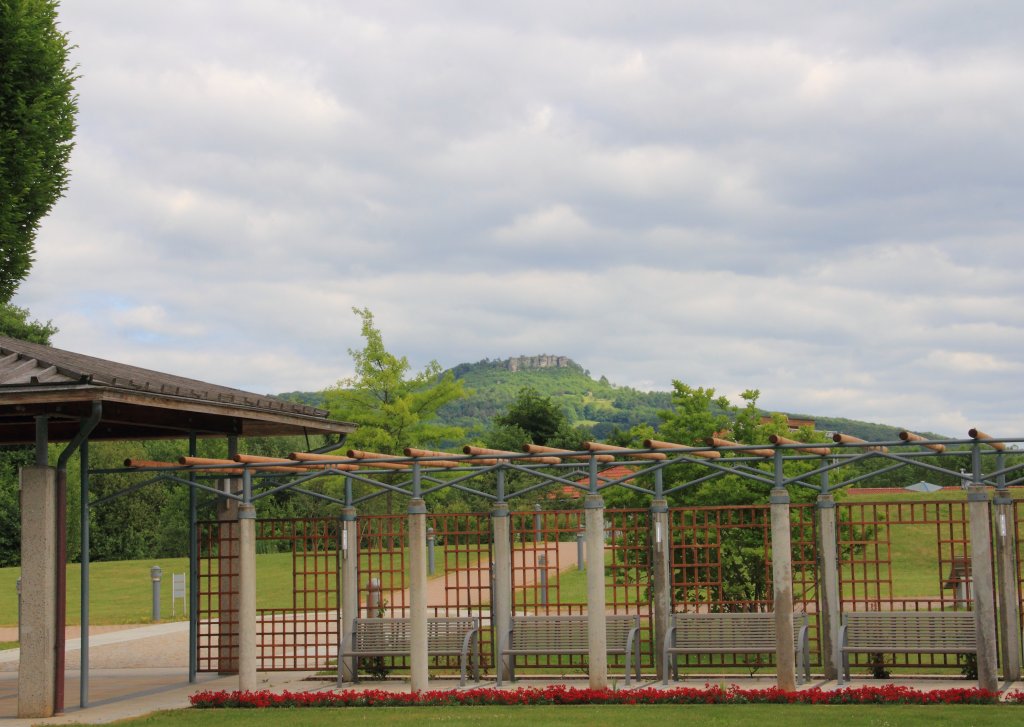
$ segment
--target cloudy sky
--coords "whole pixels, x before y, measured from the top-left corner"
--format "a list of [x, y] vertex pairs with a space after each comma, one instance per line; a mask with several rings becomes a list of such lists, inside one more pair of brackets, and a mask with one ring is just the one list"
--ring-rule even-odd
[[1024, 435], [1024, 44], [1024, 3], [944, 0], [693, 2], [678, 0], [483, 3], [451, 0], [178, 0], [64, 0], [60, 16], [81, 72], [79, 129], [69, 192], [43, 225], [33, 272], [14, 301], [60, 326], [59, 347], [264, 393], [321, 388], [352, 372], [347, 348], [361, 346], [353, 305], [372, 309], [389, 348], [419, 367], [542, 352], [565, 355], [618, 384], [665, 391], [675, 379], [730, 395], [757, 387], [767, 408], [855, 418], [959, 435], [972, 425], [1000, 435]]

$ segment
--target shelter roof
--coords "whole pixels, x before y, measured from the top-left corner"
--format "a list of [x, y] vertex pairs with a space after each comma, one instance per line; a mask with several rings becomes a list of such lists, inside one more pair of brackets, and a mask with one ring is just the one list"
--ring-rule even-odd
[[94, 402], [102, 402], [102, 419], [90, 439], [142, 439], [181, 438], [193, 431], [200, 436], [261, 436], [306, 434], [345, 434], [355, 430], [355, 424], [327, 420], [328, 412], [298, 403], [36, 344], [0, 336], [0, 444], [27, 443], [35, 440], [35, 416], [50, 415], [49, 435], [52, 440], [67, 440], [78, 431], [78, 419], [89, 416]]

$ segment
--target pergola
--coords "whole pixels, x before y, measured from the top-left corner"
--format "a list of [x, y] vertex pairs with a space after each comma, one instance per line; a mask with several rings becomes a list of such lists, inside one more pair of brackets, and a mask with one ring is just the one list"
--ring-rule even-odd
[[[19, 670], [19, 716], [40, 717], [62, 711], [64, 699], [65, 552], [66, 464], [77, 450], [80, 454], [82, 478], [81, 508], [82, 566], [82, 706], [88, 701], [88, 635], [89, 521], [89, 441], [104, 440], [188, 439], [194, 456], [197, 438], [226, 437], [232, 450], [239, 436], [322, 435], [337, 440], [320, 451], [338, 448], [355, 425], [328, 420], [326, 411], [269, 397], [0, 336], [0, 445], [35, 445], [35, 464], [21, 470], [22, 572], [22, 603], [21, 658]], [[67, 442], [53, 467], [48, 464], [49, 442]], [[198, 483], [192, 489], [192, 509], [194, 505]]]
[[[87, 580], [88, 476], [132, 471], [142, 478], [124, 493], [160, 480], [190, 487], [194, 528], [196, 494], [206, 491], [232, 506], [219, 509], [218, 519], [236, 528], [237, 568], [229, 597], [238, 610], [236, 647], [240, 690], [257, 688], [255, 560], [255, 513], [260, 499], [285, 491], [311, 495], [341, 506], [341, 618], [347, 634], [358, 611], [358, 506], [387, 492], [407, 497], [411, 690], [427, 689], [427, 494], [456, 487], [489, 501], [493, 552], [493, 625], [500, 634], [508, 629], [513, 608], [509, 500], [551, 486], [580, 488], [585, 494], [584, 543], [587, 563], [603, 563], [605, 527], [604, 492], [619, 486], [649, 499], [653, 545], [653, 626], [657, 649], [672, 610], [668, 496], [731, 474], [770, 490], [773, 607], [779, 643], [775, 654], [780, 688], [794, 687], [793, 607], [789, 487], [815, 491], [825, 677], [836, 678], [840, 608], [834, 491], [906, 466], [960, 477], [935, 461], [951, 446], [961, 447], [972, 463], [968, 501], [979, 685], [993, 690], [997, 685], [996, 618], [1005, 637], [1000, 643], [1004, 678], [1020, 678], [1020, 653], [1016, 573], [1016, 534], [1008, 488], [1023, 481], [1024, 464], [1006, 464], [1006, 445], [1024, 438], [995, 438], [973, 428], [965, 439], [933, 440], [905, 431], [894, 441], [868, 442], [838, 433], [831, 443], [802, 443], [776, 435], [764, 444], [742, 445], [713, 436], [699, 447], [649, 439], [640, 450], [587, 442], [574, 452], [527, 444], [520, 453], [468, 446], [458, 453], [407, 448], [402, 457], [356, 450], [330, 455], [341, 443], [275, 458], [238, 453], [235, 438], [249, 434], [346, 434], [353, 425], [326, 421], [321, 411], [123, 366], [124, 375], [100, 380], [79, 356], [75, 365], [50, 359], [77, 355], [0, 339], [1, 364], [19, 367], [17, 383], [0, 371], [0, 389], [25, 400], [0, 403], [0, 442], [35, 442], [44, 459], [21, 473], [25, 497], [22, 520], [37, 530], [39, 557], [23, 548], [23, 569], [31, 567], [37, 580], [23, 585], [26, 596], [38, 599], [33, 610], [52, 614], [56, 605], [44, 600], [60, 590], [51, 581], [57, 569], [55, 493], [59, 493], [62, 467], [76, 447], [83, 448], [83, 581]], [[190, 437], [190, 451], [177, 462], [129, 461], [116, 470], [88, 471], [87, 442], [93, 435], [123, 438]], [[608, 686], [604, 568], [586, 569], [590, 687]], [[26, 690], [38, 682], [60, 686], [62, 667], [45, 654], [57, 637], [32, 636], [32, 652], [23, 651]], [[228, 436], [229, 459], [196, 459], [195, 442], [198, 436]], [[45, 466], [46, 440], [63, 425], [62, 437], [70, 442], [54, 469]], [[872, 458], [885, 464], [873, 473], [841, 479], [843, 467]], [[338, 498], [309, 488], [324, 476], [344, 479], [344, 494]], [[665, 472], [685, 466], [686, 480], [666, 485]], [[787, 476], [787, 463], [802, 462], [801, 473]], [[352, 664], [339, 663], [339, 680], [351, 674]], [[83, 684], [87, 684], [87, 643], [83, 643]], [[369, 494], [354, 495], [354, 483], [363, 483]], [[83, 636], [89, 608], [83, 597]], [[619, 468], [627, 462], [634, 468], [624, 476]], [[128, 405], [141, 407], [127, 420]], [[190, 678], [196, 672], [190, 655]], [[82, 393], [95, 388], [92, 399]]]

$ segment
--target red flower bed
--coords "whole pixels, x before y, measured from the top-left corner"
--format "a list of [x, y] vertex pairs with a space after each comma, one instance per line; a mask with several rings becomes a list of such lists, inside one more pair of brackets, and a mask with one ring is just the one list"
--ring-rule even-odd
[[[959, 688], [925, 691], [894, 685], [853, 687], [831, 691], [817, 689], [789, 692], [776, 688], [748, 689], [707, 685], [703, 688], [679, 687], [668, 689], [643, 688], [632, 690], [598, 690], [557, 685], [542, 688], [445, 690], [427, 691], [416, 693], [375, 690], [357, 690], [276, 693], [265, 691], [244, 692], [210, 691], [198, 692], [190, 697], [192, 705], [197, 708], [337, 707], [495, 705], [577, 704], [732, 704], [755, 703], [810, 704], [991, 704], [998, 702], [998, 693], [976, 688]], [[1024, 704], [1024, 693], [1015, 692], [1007, 697], [1010, 703]]]

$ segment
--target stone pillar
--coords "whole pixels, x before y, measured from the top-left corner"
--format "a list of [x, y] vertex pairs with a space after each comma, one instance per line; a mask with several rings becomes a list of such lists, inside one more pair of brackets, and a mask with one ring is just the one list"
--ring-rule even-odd
[[1018, 681], [1021, 677], [1021, 645], [1019, 623], [1019, 604], [1017, 596], [1016, 544], [1016, 532], [1013, 509], [1013, 500], [1004, 492], [997, 492], [993, 502], [995, 526], [995, 540], [998, 583], [998, 610], [1001, 639], [1001, 658], [1004, 682]]
[[[344, 507], [341, 514], [342, 540], [342, 577], [341, 632], [339, 636], [339, 645], [351, 638], [354, 622], [359, 612], [359, 593], [358, 584], [359, 562], [359, 545], [357, 512], [354, 507]], [[338, 686], [345, 682], [355, 681], [355, 657], [343, 659], [339, 659]]]
[[410, 688], [413, 693], [428, 689], [429, 669], [427, 621], [428, 617], [426, 583], [427, 579], [426, 534], [426, 509], [424, 500], [420, 498], [413, 498], [409, 501], [408, 514], [408, 537], [410, 600]]
[[777, 487], [772, 490], [770, 500], [772, 538], [773, 598], [777, 644], [776, 656], [778, 688], [787, 691], [795, 690], [795, 647], [793, 635], [793, 602], [790, 510], [790, 499], [788, 493], [784, 488]]
[[653, 533], [652, 561], [651, 568], [653, 584], [653, 610], [654, 622], [653, 626], [655, 661], [658, 680], [664, 679], [667, 675], [663, 674], [664, 640], [669, 628], [672, 610], [672, 560], [670, 522], [667, 502], [663, 499], [654, 499], [651, 505], [651, 513]]
[[255, 521], [256, 515], [254, 506], [250, 504], [241, 504], [238, 508], [238, 547], [239, 551], [238, 604], [238, 631], [239, 689], [245, 691], [257, 690], [257, 661], [258, 619], [256, 605], [256, 575], [255, 562], [256, 548]]
[[838, 637], [841, 608], [838, 563], [838, 539], [836, 509], [834, 498], [831, 494], [820, 494], [817, 499], [818, 529], [818, 570], [820, 606], [819, 616], [822, 636], [821, 651], [825, 678], [830, 680], [838, 679], [839, 661], [842, 657], [838, 652]]
[[57, 635], [56, 612], [57, 522], [56, 499], [56, 469], [48, 466], [31, 466], [20, 469], [21, 505], [21, 569], [22, 575], [20, 641], [20, 657], [18, 675], [18, 718], [38, 718], [53, 716], [56, 697], [56, 653]]
[[[217, 505], [218, 533], [218, 587], [217, 654], [218, 674], [236, 674], [238, 670], [239, 568], [239, 537], [238, 522], [239, 502], [233, 499], [219, 498]], [[242, 490], [241, 479], [229, 478], [220, 481], [220, 490], [236, 494]]]
[[[493, 561], [493, 592], [491, 596], [492, 614], [494, 629], [494, 648], [495, 658], [499, 659], [498, 646], [509, 631], [511, 625], [512, 599], [511, 569], [512, 561], [509, 508], [506, 502], [494, 503], [491, 513], [491, 518], [493, 537], [492, 553]], [[503, 676], [511, 674], [511, 661], [507, 658], [499, 667]]]
[[603, 689], [608, 686], [607, 665], [607, 647], [604, 551], [604, 507], [603, 498], [597, 494], [588, 494], [585, 498], [585, 536], [587, 573], [587, 603], [589, 654], [588, 658], [589, 674], [589, 686], [593, 689]]
[[973, 484], [968, 487], [968, 500], [971, 547], [971, 581], [978, 650], [977, 658], [978, 680], [979, 687], [993, 691], [998, 690], [995, 606], [993, 598], [994, 581], [991, 560], [992, 549], [990, 512], [987, 493], [983, 485]]

